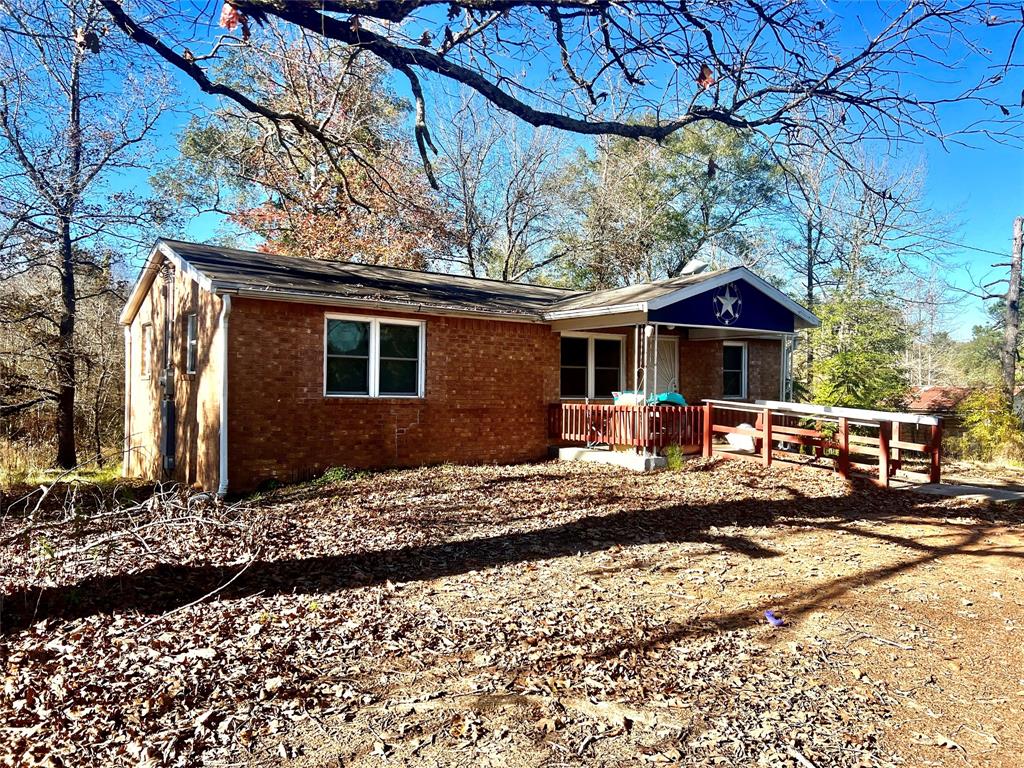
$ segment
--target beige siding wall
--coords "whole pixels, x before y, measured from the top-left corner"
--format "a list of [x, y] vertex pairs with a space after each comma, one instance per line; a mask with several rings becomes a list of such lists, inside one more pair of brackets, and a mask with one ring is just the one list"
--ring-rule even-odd
[[[126, 429], [129, 449], [126, 470], [127, 476], [174, 481], [215, 490], [218, 482], [221, 372], [221, 345], [219, 329], [221, 299], [205, 291], [188, 275], [177, 269], [173, 275], [171, 309], [172, 325], [170, 366], [172, 370], [176, 416], [175, 469], [169, 473], [163, 471], [160, 450], [162, 389], [158, 381], [165, 362], [167, 318], [168, 309], [162, 276], [157, 276], [129, 328], [130, 334], [127, 340]], [[186, 373], [187, 315], [197, 313], [198, 329], [196, 373]], [[152, 361], [150, 376], [143, 376], [143, 327], [148, 323], [151, 328], [149, 353]]]

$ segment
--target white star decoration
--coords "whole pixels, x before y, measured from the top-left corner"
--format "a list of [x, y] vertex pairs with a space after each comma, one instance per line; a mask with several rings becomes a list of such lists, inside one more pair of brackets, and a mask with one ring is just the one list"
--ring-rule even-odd
[[741, 298], [738, 291], [733, 284], [729, 284], [722, 289], [714, 296], [714, 300], [716, 316], [723, 324], [731, 324], [739, 317], [740, 309], [742, 305]]

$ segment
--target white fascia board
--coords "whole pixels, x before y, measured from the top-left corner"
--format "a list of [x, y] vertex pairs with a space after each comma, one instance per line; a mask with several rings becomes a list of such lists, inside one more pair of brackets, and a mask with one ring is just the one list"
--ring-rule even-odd
[[797, 317], [804, 321], [806, 327], [817, 327], [821, 324], [818, 318], [784, 293], [745, 267], [736, 267], [711, 278], [680, 289], [647, 302], [649, 310], [657, 310], [686, 299], [742, 279], [784, 306]]
[[192, 278], [201, 288], [208, 291], [212, 291], [212, 283], [209, 277], [201, 273], [186, 261], [162, 240], [158, 240], [149, 255], [130, 293], [127, 301], [119, 317], [120, 325], [130, 325], [143, 301], [158, 271], [160, 258], [165, 258], [173, 264], [175, 268]]
[[613, 314], [621, 314], [637, 312], [647, 313], [650, 302], [636, 302], [625, 304], [609, 305], [576, 309], [560, 310], [543, 313], [542, 318], [547, 321], [578, 318], [595, 317]]

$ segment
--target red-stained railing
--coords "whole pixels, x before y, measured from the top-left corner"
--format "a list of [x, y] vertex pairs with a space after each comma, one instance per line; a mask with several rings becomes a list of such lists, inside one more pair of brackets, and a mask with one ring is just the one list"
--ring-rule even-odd
[[[936, 416], [769, 401], [747, 403], [705, 400], [704, 411], [703, 454], [730, 458], [755, 459], [769, 467], [780, 447], [810, 449], [817, 458], [833, 458], [836, 471], [845, 478], [849, 478], [852, 467], [877, 472], [877, 482], [888, 487], [894, 473], [904, 468], [904, 451], [922, 455], [928, 466], [928, 473], [905, 472], [933, 483], [941, 482], [942, 440], [942, 419]], [[736, 434], [751, 438], [754, 450], [736, 450], [715, 444], [714, 435]], [[913, 442], [901, 439], [902, 431], [919, 426], [929, 427], [930, 433], [926, 442]], [[859, 454], [878, 458], [877, 463], [864, 463], [855, 459]], [[853, 424], [860, 432], [850, 431]], [[831, 425], [829, 430], [822, 429], [825, 424]]]
[[[834, 459], [836, 471], [848, 478], [852, 467], [870, 470], [881, 484], [888, 485], [895, 471], [904, 469], [904, 451], [922, 455], [928, 471], [922, 476], [935, 484], [941, 480], [942, 424], [938, 417], [766, 401], [752, 403], [706, 399], [704, 406], [645, 406], [567, 403], [551, 404], [549, 411], [549, 435], [554, 440], [592, 445], [628, 446], [640, 449], [660, 449], [675, 445], [701, 451], [704, 455], [757, 460], [769, 467], [775, 457], [801, 448], [820, 459]], [[734, 449], [715, 441], [731, 433], [751, 438], [753, 450]], [[906, 441], [910, 428], [923, 427], [931, 430], [924, 442]], [[879, 458], [876, 464], [863, 464], [856, 459], [861, 455]]]
[[647, 406], [561, 403], [552, 405], [549, 414], [549, 433], [552, 438], [564, 441], [627, 446], [652, 449], [671, 445], [698, 446], [702, 444], [704, 408], [700, 406]]

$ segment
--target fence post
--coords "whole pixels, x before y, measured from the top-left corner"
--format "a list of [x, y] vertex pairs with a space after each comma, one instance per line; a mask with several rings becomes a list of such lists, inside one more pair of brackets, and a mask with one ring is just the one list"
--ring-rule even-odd
[[942, 433], [943, 432], [942, 419], [940, 418], [937, 425], [931, 427], [930, 465], [929, 480], [932, 484], [941, 482]]
[[[898, 471], [902, 465], [902, 452], [900, 446], [895, 446], [893, 450], [894, 459], [892, 463], [893, 471]], [[901, 427], [900, 422], [892, 422], [892, 440], [895, 444], [901, 441]]]
[[762, 427], [763, 431], [762, 444], [762, 462], [765, 467], [771, 466], [772, 460], [772, 413], [770, 409], [765, 408], [762, 413]]
[[709, 458], [712, 454], [712, 404], [705, 403], [703, 411], [703, 456]]
[[890, 435], [892, 428], [892, 423], [887, 421], [879, 421], [879, 483], [885, 487], [889, 487], [890, 471]]
[[841, 477], [848, 480], [850, 476], [849, 431], [849, 425], [846, 417], [839, 417], [839, 421], [838, 441], [839, 445], [838, 470]]

